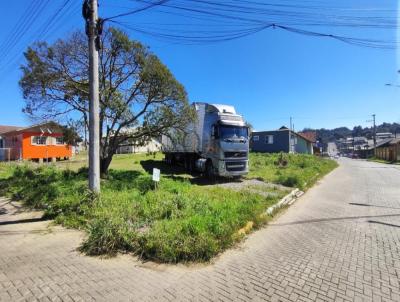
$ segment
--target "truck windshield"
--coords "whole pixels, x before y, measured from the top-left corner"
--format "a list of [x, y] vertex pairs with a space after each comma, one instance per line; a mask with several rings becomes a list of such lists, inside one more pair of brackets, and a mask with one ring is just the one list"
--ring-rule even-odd
[[248, 128], [246, 127], [228, 126], [224, 125], [220, 125], [219, 128], [219, 137], [222, 139], [247, 139], [248, 137]]

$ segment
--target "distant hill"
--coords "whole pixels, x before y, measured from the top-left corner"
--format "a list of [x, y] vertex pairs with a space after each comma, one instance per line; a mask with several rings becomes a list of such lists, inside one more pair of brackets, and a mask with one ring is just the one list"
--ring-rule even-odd
[[[338, 139], [347, 137], [352, 136], [364, 136], [368, 138], [368, 139], [372, 139], [373, 135], [373, 127], [368, 127], [364, 128], [361, 126], [355, 126], [352, 130], [346, 127], [341, 127], [333, 129], [314, 129], [306, 128], [302, 131], [317, 131], [317, 139], [321, 142], [325, 144], [334, 141]], [[376, 126], [377, 133], [386, 132], [396, 133], [400, 136], [400, 123], [385, 123]]]

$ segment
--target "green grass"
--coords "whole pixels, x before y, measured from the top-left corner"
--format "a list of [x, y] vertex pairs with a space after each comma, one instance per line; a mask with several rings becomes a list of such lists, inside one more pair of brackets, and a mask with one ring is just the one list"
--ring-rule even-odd
[[[279, 184], [290, 187], [296, 187], [304, 190], [314, 185], [316, 181], [334, 169], [338, 165], [335, 161], [311, 155], [299, 154], [278, 154], [250, 153], [250, 172], [247, 177], [250, 178], [257, 178], [265, 181]], [[287, 164], [280, 164], [280, 161]]]
[[[87, 190], [87, 169], [81, 160], [72, 162], [74, 171], [65, 167], [66, 163], [59, 163], [55, 165], [0, 165], [0, 195], [6, 195], [23, 202], [30, 207], [44, 210], [46, 216], [65, 226], [85, 230], [88, 235], [80, 247], [81, 251], [91, 255], [112, 255], [118, 252], [129, 252], [144, 258], [162, 262], [206, 261], [238, 242], [244, 236], [239, 230], [245, 227], [249, 220], [253, 222], [254, 228], [258, 228], [272, 218], [264, 214], [265, 210], [283, 197], [288, 192], [274, 187], [254, 188], [250, 187], [237, 191], [211, 186], [195, 185], [195, 176], [188, 175], [179, 168], [172, 169], [161, 162], [161, 155], [130, 155], [115, 155], [107, 180], [102, 180], [102, 194], [96, 197]], [[306, 156], [286, 156], [288, 164], [285, 168], [275, 164], [279, 155], [251, 154], [251, 172], [249, 176], [287, 185], [300, 186], [306, 182], [310, 184], [336, 166], [333, 162]], [[156, 189], [149, 173], [154, 166], [161, 168], [163, 176], [159, 185]], [[259, 194], [260, 190], [272, 194]]]
[[65, 226], [85, 230], [88, 235], [81, 247], [82, 252], [92, 255], [112, 255], [118, 252], [131, 252], [144, 258], [162, 262], [207, 261], [242, 238], [237, 232], [249, 221], [253, 221], [255, 229], [271, 218], [263, 214], [267, 208], [277, 202], [286, 192], [281, 191], [277, 196], [265, 196], [249, 191], [238, 192], [221, 188], [193, 185], [189, 181], [175, 180], [163, 177], [157, 189], [155, 189], [150, 175], [137, 171], [110, 170], [109, 179], [102, 181], [102, 193], [100, 197], [92, 196], [86, 189], [87, 170], [83, 169], [79, 171], [62, 170], [51, 166], [33, 168], [22, 165], [7, 168], [13, 170], [10, 177], [3, 178], [0, 183], [0, 193], [22, 201], [28, 206], [45, 210], [46, 216]]
[[400, 161], [389, 161], [381, 159], [374, 157], [372, 157], [367, 160], [369, 161], [375, 162], [379, 163], [390, 164], [400, 165]]

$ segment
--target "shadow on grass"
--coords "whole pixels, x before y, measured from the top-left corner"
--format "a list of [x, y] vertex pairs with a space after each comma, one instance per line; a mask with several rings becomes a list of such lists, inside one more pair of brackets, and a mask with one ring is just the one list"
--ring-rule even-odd
[[130, 188], [134, 182], [138, 180], [141, 175], [143, 175], [143, 173], [139, 171], [129, 170], [114, 170], [110, 169], [105, 179], [106, 181], [107, 179], [106, 186], [106, 187], [110, 189], [119, 191], [128, 188]]
[[227, 183], [232, 183], [234, 182], [241, 183], [243, 179], [237, 178], [227, 178], [217, 177], [214, 181], [207, 178], [202, 174], [198, 172], [189, 172], [185, 170], [183, 166], [175, 165], [169, 165], [163, 161], [151, 160], [145, 160], [140, 162], [140, 163], [143, 168], [147, 173], [152, 174], [153, 172], [153, 168], [158, 168], [163, 176], [174, 180], [183, 181], [188, 181], [193, 184], [205, 186], [206, 185], [220, 184]]

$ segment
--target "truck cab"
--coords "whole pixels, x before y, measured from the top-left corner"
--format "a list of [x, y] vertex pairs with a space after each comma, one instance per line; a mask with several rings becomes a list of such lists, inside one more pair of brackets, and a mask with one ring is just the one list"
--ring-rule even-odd
[[245, 123], [242, 116], [236, 114], [234, 107], [225, 105], [208, 105], [207, 109], [208, 113], [207, 119], [210, 124], [210, 137], [209, 142], [206, 138], [204, 141], [206, 145], [205, 151], [201, 156], [212, 162], [213, 174], [220, 176], [240, 176], [248, 173], [248, 166], [249, 138], [248, 128]]

